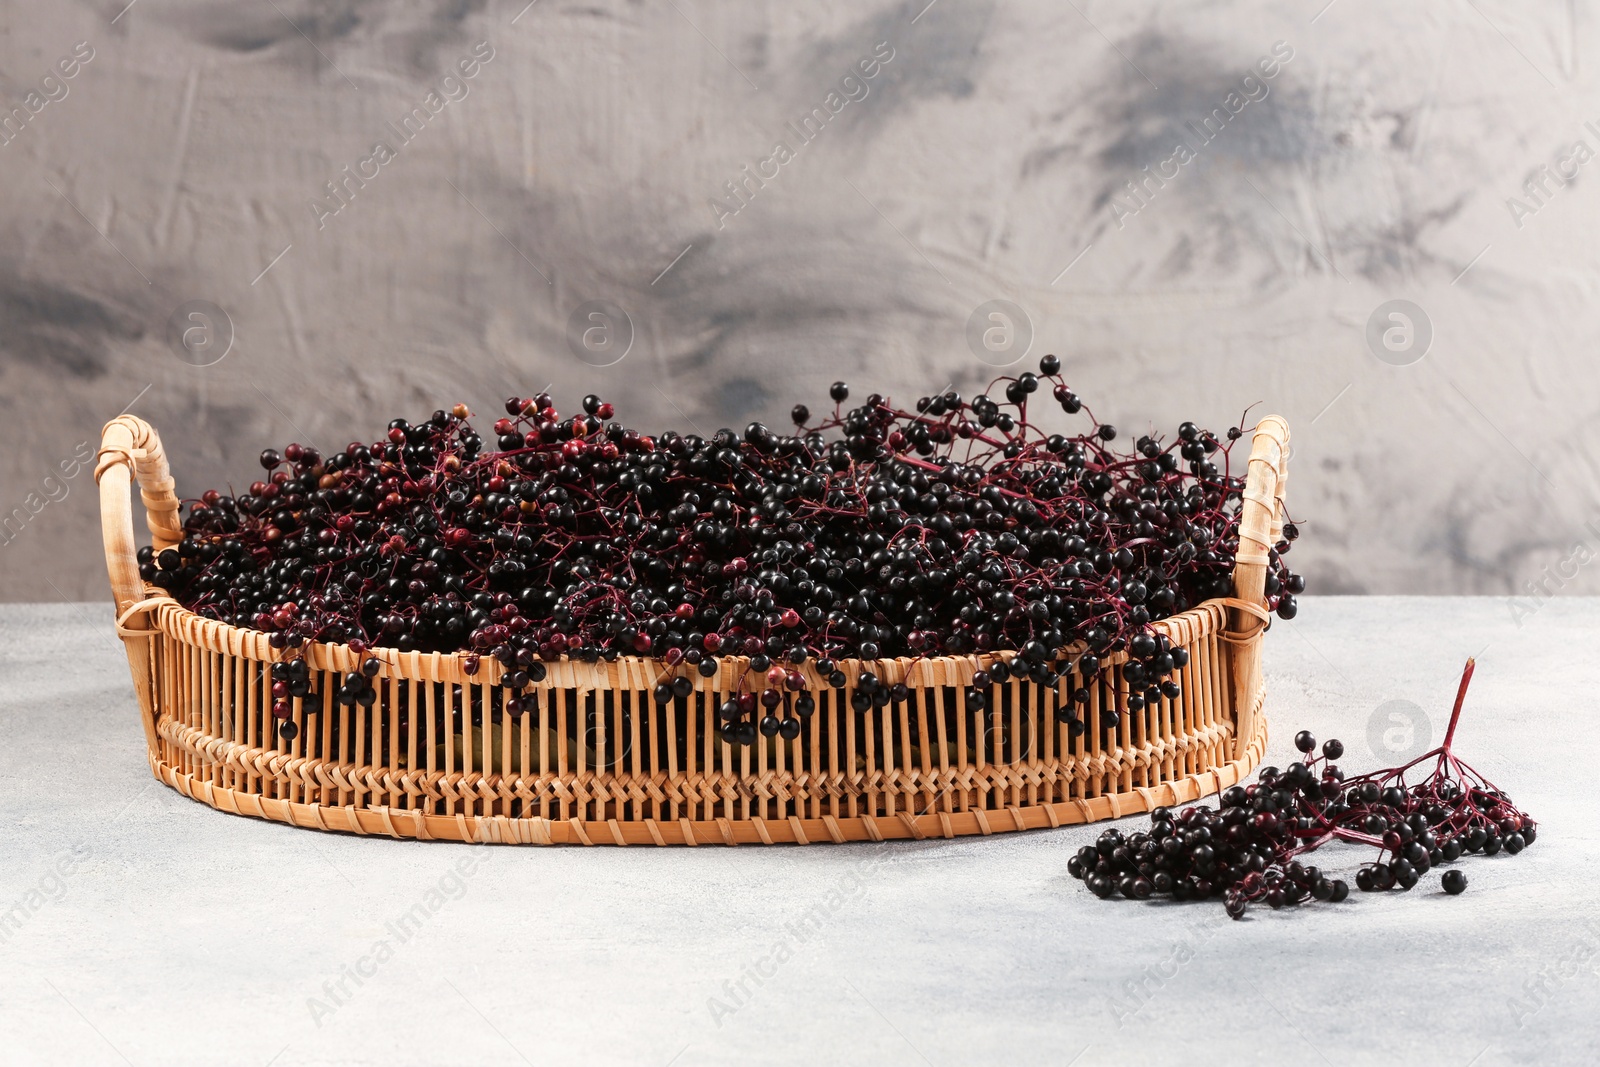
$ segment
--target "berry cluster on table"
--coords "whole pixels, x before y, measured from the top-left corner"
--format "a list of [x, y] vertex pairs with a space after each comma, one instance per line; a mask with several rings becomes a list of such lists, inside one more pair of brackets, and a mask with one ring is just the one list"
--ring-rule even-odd
[[[1349, 895], [1348, 883], [1302, 861], [1306, 854], [1335, 841], [1377, 848], [1378, 857], [1360, 866], [1354, 880], [1361, 891], [1410, 890], [1431, 870], [1458, 861], [1464, 854], [1517, 855], [1537, 838], [1537, 823], [1453, 752], [1454, 736], [1475, 664], [1467, 661], [1444, 743], [1403, 765], [1347, 778], [1336, 762], [1346, 751], [1339, 740], [1324, 741], [1319, 757], [1314, 735], [1300, 731], [1294, 741], [1304, 758], [1283, 770], [1270, 766], [1259, 769], [1256, 783], [1225, 789], [1218, 807], [1158, 808], [1151, 813], [1149, 829], [1126, 835], [1114, 828], [1104, 831], [1095, 844], [1082, 847], [1068, 862], [1068, 870], [1099, 898], [1198, 900], [1221, 896], [1229, 916], [1242, 919], [1250, 903], [1263, 902], [1274, 910], [1311, 901], [1343, 902]], [[1455, 867], [1441, 873], [1440, 888], [1456, 896], [1468, 887], [1465, 873]]]

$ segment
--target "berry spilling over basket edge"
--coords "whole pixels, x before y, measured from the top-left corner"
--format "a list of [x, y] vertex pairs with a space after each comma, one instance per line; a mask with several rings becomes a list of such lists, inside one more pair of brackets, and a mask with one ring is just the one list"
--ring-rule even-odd
[[[108, 423], [99, 466], [108, 563], [155, 774], [184, 793], [225, 810], [325, 829], [410, 837], [541, 843], [801, 843], [990, 833], [1157, 812], [1152, 834], [1113, 840], [1074, 862], [1096, 892], [1296, 901], [1323, 891], [1263, 828], [1270, 814], [1300, 842], [1312, 768], [1238, 787], [1265, 748], [1259, 645], [1272, 613], [1292, 619], [1304, 583], [1285, 560], [1298, 531], [1284, 510], [1288, 428], [1277, 416], [1218, 436], [1185, 421], [1171, 440], [1148, 434], [1123, 447], [1063, 381], [1054, 355], [1038, 371], [995, 381], [989, 395], [930, 394], [905, 411], [876, 393], [853, 407], [844, 382], [830, 388], [831, 412], [793, 409], [794, 430], [650, 435], [624, 426], [597, 395], [563, 416], [549, 395], [509, 399], [487, 442], [461, 404], [327, 455], [303, 443], [261, 453], [263, 477], [238, 494], [212, 490], [180, 504], [155, 430], [129, 415]], [[1386, 795], [1359, 808], [1370, 838], [1425, 833]], [[134, 551], [128, 479], [139, 480], [154, 543]], [[1172, 816], [1167, 807], [1226, 790], [1220, 816]], [[1234, 842], [1232, 811], [1250, 809], [1253, 840]], [[1051, 432], [1043, 423], [1064, 414], [1080, 432]]]

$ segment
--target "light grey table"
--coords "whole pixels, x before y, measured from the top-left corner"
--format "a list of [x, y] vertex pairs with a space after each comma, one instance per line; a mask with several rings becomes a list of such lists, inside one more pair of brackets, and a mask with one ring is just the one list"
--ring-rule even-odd
[[[1461, 898], [1445, 897], [1432, 874], [1414, 890], [1227, 921], [1219, 903], [1176, 906], [1097, 901], [1064, 872], [1067, 858], [1102, 827], [887, 845], [665, 849], [483, 847], [329, 835], [218, 813], [151, 781], [127, 670], [105, 605], [0, 606], [0, 905], [21, 918], [0, 928], [0, 1062], [7, 1064], [639, 1064], [1218, 1064], [1593, 1064], [1600, 1061], [1600, 1002], [1594, 650], [1600, 646], [1600, 601], [1557, 600], [1519, 621], [1503, 599], [1307, 598], [1297, 621], [1273, 627], [1266, 654], [1272, 762], [1286, 762], [1295, 729], [1343, 738], [1351, 770], [1391, 763], [1389, 750], [1439, 740], [1464, 658], [1479, 661], [1459, 750], [1541, 821], [1540, 841], [1520, 856], [1464, 861], [1472, 885]], [[1363, 853], [1327, 851], [1323, 866], [1349, 866]], [[395, 921], [421, 903], [425, 917], [401, 932]]]

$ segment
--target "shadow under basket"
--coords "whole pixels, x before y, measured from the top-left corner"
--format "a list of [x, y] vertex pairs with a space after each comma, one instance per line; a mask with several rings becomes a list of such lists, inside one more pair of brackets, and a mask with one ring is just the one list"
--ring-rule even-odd
[[[817, 705], [794, 740], [760, 737], [749, 747], [721, 742], [716, 709], [737, 688], [747, 663], [731, 656], [709, 679], [691, 671], [693, 693], [668, 705], [655, 705], [651, 691], [669, 668], [653, 659], [550, 663], [547, 677], [524, 694], [520, 714], [501, 713], [500, 663], [484, 656], [478, 675], [466, 675], [460, 655], [370, 649], [381, 662], [373, 705], [346, 707], [327, 699], [314, 715], [293, 699], [294, 740], [281, 739], [270, 711], [270, 665], [282, 656], [265, 634], [202, 618], [140, 579], [135, 554], [129, 478], [137, 478], [157, 552], [180, 541], [179, 503], [158, 435], [139, 418], [124, 415], [106, 425], [97, 470], [107, 562], [153, 773], [175, 790], [220, 810], [317, 829], [430, 840], [541, 844], [688, 845], [943, 838], [1093, 822], [1194, 800], [1233, 785], [1258, 763], [1266, 742], [1260, 650], [1268, 619], [1263, 596], [1269, 548], [1280, 539], [1289, 427], [1269, 416], [1255, 430], [1247, 472], [1232, 598], [1210, 600], [1153, 626], [1191, 656], [1177, 677], [1182, 693], [1124, 716], [1111, 731], [1098, 727], [1101, 706], [1125, 690], [1122, 653], [1102, 657], [1109, 669], [1083, 714], [1088, 729], [1075, 738], [1054, 714], [1082, 680], [1071, 674], [1053, 688], [1015, 680], [992, 686], [985, 710], [968, 707], [964, 695], [976, 670], [1012, 654], [840, 662], [848, 685], [830, 689], [809, 664], [802, 668]], [[312, 669], [312, 691], [329, 695], [361, 658], [344, 645], [314, 644], [299, 649]], [[858, 676], [865, 670], [910, 689], [909, 699], [859, 714], [849, 706]], [[764, 688], [765, 675], [751, 671], [748, 684]]]

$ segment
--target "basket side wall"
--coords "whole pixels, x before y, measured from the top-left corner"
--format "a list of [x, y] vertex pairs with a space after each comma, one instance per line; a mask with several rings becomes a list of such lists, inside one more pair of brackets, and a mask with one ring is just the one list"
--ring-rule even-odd
[[[711, 839], [752, 834], [778, 840], [924, 835], [905, 828], [927, 821], [929, 834], [979, 833], [1095, 819], [1198, 796], [1235, 781], [1259, 755], [1236, 761], [1232, 657], [1237, 646], [1220, 637], [1226, 611], [1210, 603], [1161, 625], [1191, 657], [1179, 674], [1181, 692], [1099, 729], [1100, 711], [1127, 688], [1118, 656], [1085, 712], [1088, 729], [1076, 736], [1054, 716], [1082, 680], [1071, 676], [1053, 688], [1015, 680], [991, 687], [986, 708], [968, 707], [964, 693], [975, 663], [953, 676], [922, 679], [900, 660], [876, 665], [885, 681], [908, 681], [911, 697], [862, 713], [850, 707], [855, 685], [817, 691], [817, 708], [795, 740], [761, 737], [750, 747], [727, 745], [716, 734], [716, 710], [736, 683], [738, 664], [698, 684], [691, 696], [663, 706], [653, 703], [651, 671], [589, 668], [582, 680], [557, 672], [524, 698], [520, 714], [506, 714], [494, 676], [453, 682], [431, 657], [392, 655], [376, 683], [379, 699], [369, 707], [335, 705], [313, 714], [302, 699], [293, 699], [294, 740], [279, 738], [269, 711], [271, 650], [237, 630], [206, 622], [174, 606], [158, 610], [150, 651], [155, 688], [157, 774], [184, 792], [230, 811], [361, 832], [460, 837], [484, 818], [515, 840], [582, 840], [597, 825], [602, 839], [693, 840], [696, 826], [714, 828]], [[335, 649], [312, 658], [314, 692], [332, 693], [343, 661]]]

